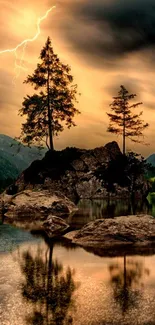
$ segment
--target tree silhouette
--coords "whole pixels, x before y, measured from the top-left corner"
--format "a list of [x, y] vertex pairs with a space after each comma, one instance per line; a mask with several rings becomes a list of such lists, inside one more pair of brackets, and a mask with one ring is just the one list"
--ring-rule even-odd
[[138, 190], [145, 194], [145, 199], [149, 193], [151, 186], [145, 179], [145, 181], [142, 186], [142, 181], [144, 178], [144, 177], [150, 169], [150, 164], [148, 164], [146, 160], [140, 155], [133, 152], [128, 152], [127, 156], [127, 163], [125, 169], [126, 177], [129, 179], [128, 186], [130, 192], [131, 198], [134, 198], [135, 196], [136, 191], [138, 191]]
[[131, 141], [140, 143], [139, 138], [143, 136], [143, 132], [149, 125], [142, 120], [141, 119], [143, 112], [141, 112], [137, 114], [132, 113], [132, 110], [142, 104], [141, 102], [135, 103], [130, 105], [130, 100], [134, 99], [136, 96], [136, 94], [129, 94], [125, 87], [121, 85], [120, 88], [121, 88], [119, 92], [117, 97], [113, 97], [113, 101], [110, 105], [113, 113], [106, 113], [109, 117], [110, 121], [109, 127], [108, 127], [107, 131], [118, 135], [122, 135], [123, 139], [123, 154], [125, 154], [126, 150], [126, 138], [129, 138]]
[[35, 90], [41, 89], [41, 91], [31, 96], [27, 95], [24, 99], [22, 107], [19, 111], [19, 115], [28, 117], [27, 118], [26, 122], [22, 124], [21, 138], [24, 143], [30, 144], [34, 142], [40, 144], [44, 141], [46, 141], [46, 145], [52, 150], [54, 150], [53, 140], [53, 136], [64, 130], [64, 124], [69, 128], [76, 125], [73, 120], [74, 115], [80, 113], [75, 107], [74, 104], [78, 102], [76, 98], [77, 92], [77, 85], [73, 85], [73, 78], [70, 73], [71, 69], [68, 65], [63, 64], [53, 50], [49, 36], [40, 54], [40, 63], [37, 64], [37, 68], [35, 69], [33, 74], [28, 76], [24, 83], [33, 85]]
[[129, 191], [131, 199], [135, 198], [136, 192], [139, 193], [146, 198], [150, 190], [151, 186], [148, 181], [144, 179], [144, 175], [148, 173], [150, 166], [142, 156], [133, 152], [129, 152], [125, 155], [120, 155], [114, 159], [111, 159], [109, 163], [106, 166], [104, 165], [95, 170], [94, 174], [98, 179], [102, 181], [103, 185], [107, 188], [108, 193], [115, 192], [115, 185], [117, 184], [122, 187], [127, 187]]
[[139, 294], [139, 290], [135, 290], [133, 286], [138, 286], [142, 285], [142, 284], [141, 280], [144, 274], [150, 275], [149, 274], [149, 270], [144, 267], [142, 262], [136, 261], [129, 259], [124, 255], [123, 262], [123, 269], [119, 263], [113, 263], [109, 266], [109, 270], [111, 279], [110, 281], [113, 288], [114, 294], [114, 298], [116, 301], [120, 306], [122, 310], [123, 314], [127, 312], [129, 308], [134, 308], [132, 307], [137, 305]]
[[20, 263], [22, 272], [25, 278], [22, 284], [22, 294], [24, 298], [28, 302], [33, 305], [33, 311], [32, 315], [27, 317], [27, 325], [67, 325], [72, 324], [72, 319], [71, 312], [73, 305], [73, 300], [72, 295], [76, 289], [76, 285], [74, 279], [74, 270], [72, 270], [68, 267], [65, 272], [61, 263], [56, 260], [52, 261], [53, 246], [51, 245], [48, 254], [48, 250], [44, 258], [43, 253], [39, 248], [35, 257], [28, 251], [22, 255], [22, 259]]

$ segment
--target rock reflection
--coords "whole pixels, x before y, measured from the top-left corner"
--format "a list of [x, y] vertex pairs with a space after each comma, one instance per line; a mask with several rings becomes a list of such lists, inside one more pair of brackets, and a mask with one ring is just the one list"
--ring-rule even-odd
[[52, 260], [53, 250], [52, 244], [49, 249], [45, 252], [38, 248], [37, 253], [34, 257], [30, 251], [23, 252], [20, 264], [22, 273], [25, 279], [22, 284], [22, 296], [27, 302], [33, 306], [31, 315], [26, 317], [26, 321], [28, 325], [66, 325], [73, 324], [72, 311], [74, 307], [74, 303], [73, 294], [76, 289], [77, 285], [74, 280], [74, 270], [72, 270], [68, 267], [65, 271], [63, 265], [56, 260]]
[[122, 200], [116, 199], [118, 200], [112, 199], [108, 200], [104, 199], [100, 200], [101, 199], [95, 200], [96, 199], [90, 200], [86, 199], [84, 200], [80, 200], [78, 204], [79, 211], [74, 215], [72, 217], [70, 221], [69, 219], [70, 224], [75, 228], [79, 228], [85, 224], [91, 221], [95, 221], [97, 219], [105, 218], [109, 218], [119, 216], [123, 216], [135, 214], [151, 214], [155, 216], [152, 205], [150, 205], [148, 201], [142, 201], [138, 200], [134, 201], [130, 200]]
[[110, 276], [110, 282], [112, 286], [114, 295], [115, 302], [120, 306], [123, 314], [124, 314], [130, 309], [137, 306], [142, 293], [143, 282], [143, 278], [146, 274], [148, 277], [150, 273], [149, 269], [145, 268], [143, 262], [136, 260], [136, 261], [128, 257], [124, 256], [123, 263], [123, 265], [119, 263], [114, 263], [110, 264], [109, 268]]

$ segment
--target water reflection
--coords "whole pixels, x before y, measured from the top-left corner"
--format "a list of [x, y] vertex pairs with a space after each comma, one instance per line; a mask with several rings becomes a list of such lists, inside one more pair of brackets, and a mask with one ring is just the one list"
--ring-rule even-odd
[[19, 248], [10, 253], [1, 254], [0, 273], [0, 325], [7, 325], [80, 325], [120, 325], [155, 324], [154, 305], [155, 307], [155, 256], [128, 256], [111, 258], [94, 255], [81, 248], [69, 247], [69, 244], [63, 243], [55, 243], [53, 247], [42, 240], [39, 242], [28, 242], [18, 246]]
[[27, 233], [27, 242], [20, 239], [25, 239], [23, 231], [14, 233], [14, 228], [6, 228], [3, 225], [5, 231], [3, 236], [13, 241], [16, 234], [16, 243], [19, 242], [11, 252], [7, 244], [0, 256], [0, 325], [7, 325], [94, 325], [155, 325], [155, 255], [145, 256], [136, 255], [132, 256], [124, 251], [116, 257], [108, 257], [108, 253], [102, 257], [92, 254], [81, 248], [73, 245], [70, 245], [68, 241], [55, 242], [54, 246], [49, 242], [45, 241], [40, 236], [40, 240]]
[[53, 260], [52, 258], [53, 250], [53, 245], [50, 245], [46, 252], [38, 248], [37, 253], [33, 254], [28, 250], [22, 254], [22, 258], [20, 258], [20, 265], [22, 273], [24, 276], [24, 280], [22, 284], [22, 294], [23, 298], [33, 306], [33, 311], [31, 315], [26, 317], [26, 323], [29, 325], [66, 325], [73, 324], [72, 311], [74, 306], [74, 302], [73, 295], [77, 287], [77, 285], [74, 280], [74, 271], [69, 266], [65, 271], [62, 264], [57, 259]]
[[111, 217], [122, 216], [138, 214], [150, 214], [154, 216], [155, 216], [155, 202], [153, 203], [152, 201], [144, 200], [143, 201], [139, 200], [134, 201], [128, 200], [113, 200], [115, 199], [107, 200], [106, 199], [100, 200], [92, 200], [87, 199], [83, 200], [80, 200], [78, 204], [79, 211], [71, 218], [70, 223], [74, 228], [79, 228], [85, 224], [91, 221], [102, 218], [107, 218]]
[[148, 268], [145, 267], [142, 261], [134, 260], [126, 256], [124, 256], [123, 263], [114, 263], [114, 262], [109, 265], [110, 281], [111, 285], [113, 289], [113, 293], [115, 302], [119, 305], [123, 314], [124, 314], [130, 309], [134, 309], [132, 308], [137, 307], [140, 301], [142, 293], [143, 282], [144, 276], [149, 276], [150, 272]]

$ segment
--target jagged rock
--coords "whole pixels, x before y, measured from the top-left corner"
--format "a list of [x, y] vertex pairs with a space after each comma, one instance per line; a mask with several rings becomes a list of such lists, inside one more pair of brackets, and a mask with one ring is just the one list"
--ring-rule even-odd
[[101, 197], [101, 193], [107, 196], [105, 189], [103, 191], [103, 186], [94, 176], [94, 172], [97, 167], [104, 163], [107, 164], [108, 161], [110, 161], [111, 157], [116, 156], [121, 154], [120, 150], [116, 142], [112, 142], [112, 143], [103, 147], [97, 148], [90, 150], [79, 149], [73, 148], [67, 148], [60, 152], [48, 152], [45, 156], [45, 158], [40, 161], [33, 162], [29, 168], [23, 172], [17, 180], [16, 183], [20, 191], [26, 189], [43, 189], [58, 190], [64, 193], [68, 197], [73, 200], [77, 200], [79, 198], [92, 198]]
[[74, 160], [71, 164], [75, 170], [76, 171], [80, 171], [84, 172], [87, 171], [87, 167], [83, 160], [79, 159], [80, 160]]
[[113, 247], [126, 245], [135, 246], [139, 245], [142, 246], [148, 245], [151, 243], [155, 243], [155, 220], [152, 216], [146, 215], [138, 215], [136, 216], [116, 217], [112, 219], [111, 218], [107, 219], [99, 219], [93, 222], [91, 222], [86, 225], [74, 235], [72, 239], [73, 243], [75, 243], [85, 247], [114, 249]]
[[87, 170], [90, 171], [90, 170], [93, 171], [97, 168], [98, 164], [98, 160], [93, 156], [93, 153], [88, 153], [90, 152], [83, 154], [81, 157], [82, 161], [84, 162], [87, 167]]
[[50, 239], [51, 238], [58, 237], [64, 235], [69, 229], [70, 228], [68, 224], [62, 219], [58, 217], [51, 215], [49, 215], [47, 219], [43, 224], [43, 228], [46, 233]]
[[92, 178], [84, 181], [80, 181], [80, 182], [76, 184], [76, 189], [77, 193], [80, 198], [91, 198], [95, 196], [102, 187], [102, 186], [99, 180], [98, 180], [94, 177], [90, 177]]

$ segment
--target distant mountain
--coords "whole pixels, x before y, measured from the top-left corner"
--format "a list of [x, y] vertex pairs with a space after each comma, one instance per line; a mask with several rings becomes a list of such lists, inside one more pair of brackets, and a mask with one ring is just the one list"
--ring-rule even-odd
[[45, 154], [45, 153], [48, 150], [44, 149], [38, 149], [40, 148], [34, 146], [30, 148], [21, 144], [19, 142], [12, 138], [8, 136], [1, 134], [0, 135], [0, 181], [8, 179], [8, 178], [13, 179], [15, 178], [35, 160], [38, 159], [42, 159]]
[[155, 167], [155, 154], [150, 155], [147, 159], [146, 158], [147, 163], [153, 164], [151, 165]]

